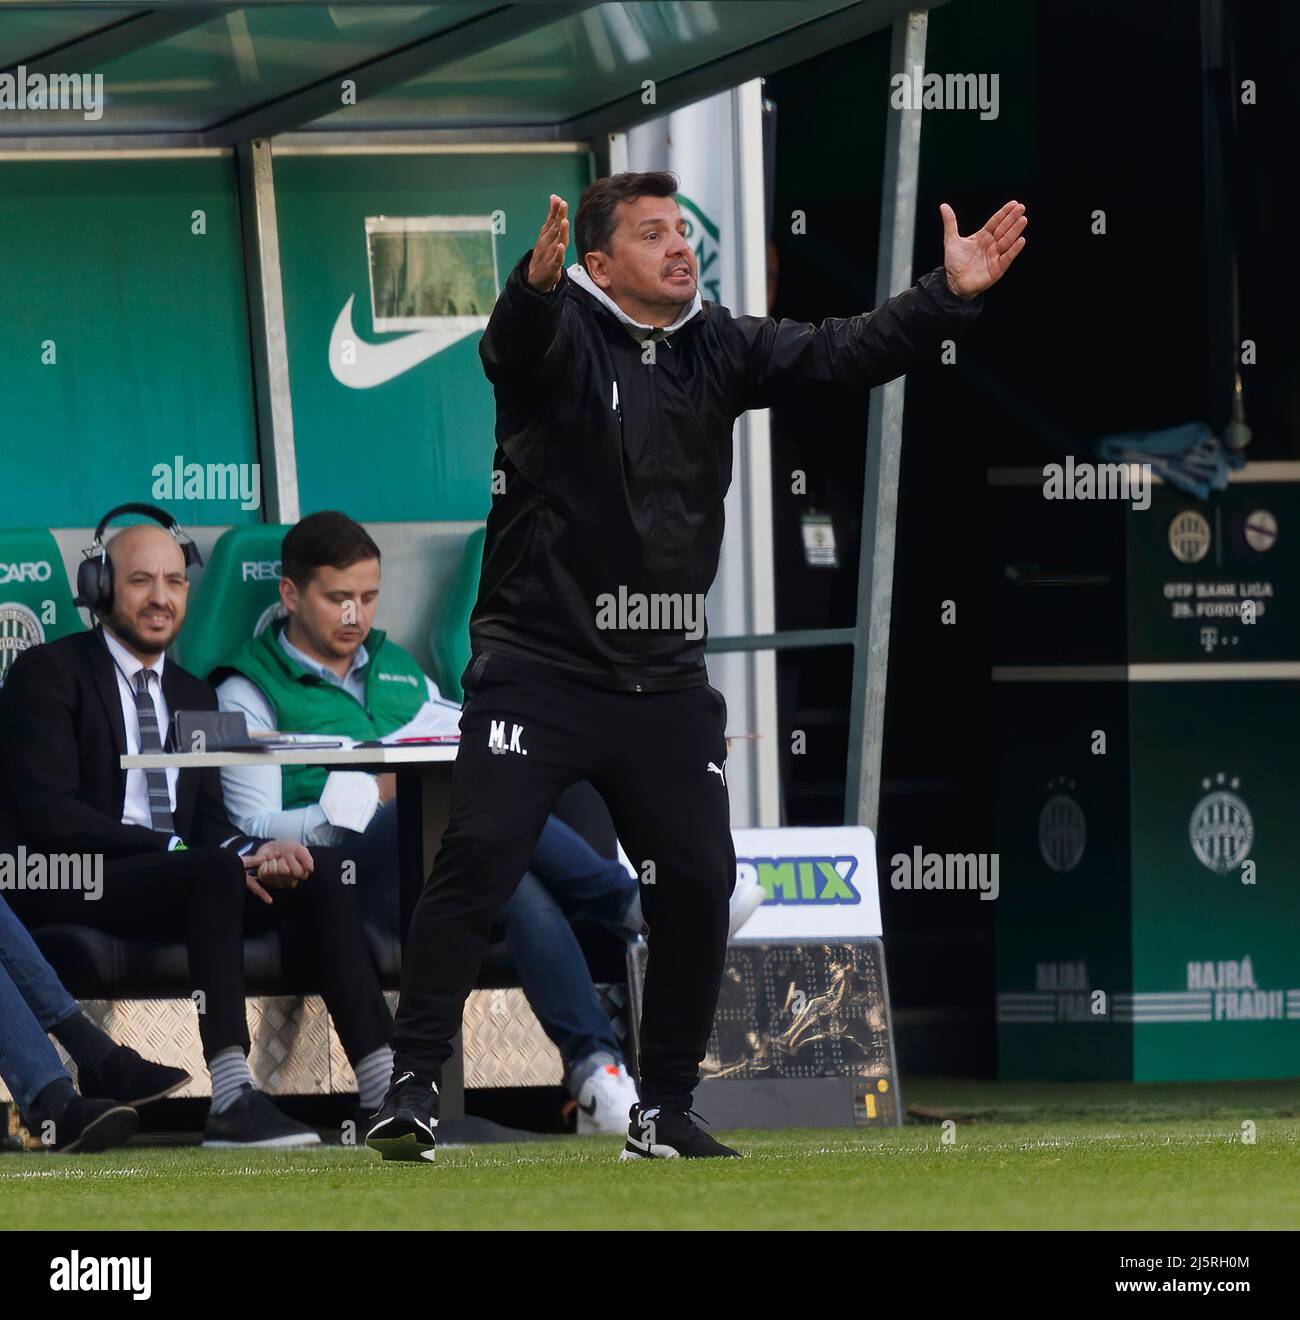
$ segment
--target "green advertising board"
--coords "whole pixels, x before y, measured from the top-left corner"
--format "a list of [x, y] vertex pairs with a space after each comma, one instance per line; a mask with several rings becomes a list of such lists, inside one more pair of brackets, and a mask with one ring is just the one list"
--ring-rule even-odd
[[[999, 1071], [1002, 1077], [1163, 1081], [1300, 1076], [1300, 868], [1295, 829], [1300, 730], [1300, 621], [1286, 605], [1299, 582], [1300, 464], [1249, 466], [1208, 503], [1156, 485], [1149, 507], [1060, 511], [1033, 484], [995, 483], [994, 615], [999, 619], [994, 691], [995, 830], [1003, 880], [997, 906]], [[1039, 563], [1055, 565], [1031, 593], [1015, 587], [1016, 543], [1037, 545]], [[1092, 518], [1093, 537], [1080, 540], [1080, 521]], [[1116, 574], [1116, 534], [1123, 547], [1123, 573]], [[1070, 633], [1085, 657], [1071, 664]]]
[[477, 344], [500, 285], [533, 242], [546, 216], [551, 192], [564, 196], [575, 214], [579, 192], [592, 179], [592, 159], [586, 151], [415, 152], [356, 155], [275, 153], [275, 181], [299, 487], [303, 513], [335, 506], [362, 520], [479, 520], [489, 507], [495, 416], [492, 392], [479, 360]]
[[1132, 791], [1133, 1069], [1139, 1080], [1195, 1080], [1225, 1077], [1250, 1078], [1300, 1076], [1300, 872], [1296, 830], [1300, 712], [1296, 682], [1242, 679], [1204, 682], [1143, 682], [1130, 684]]

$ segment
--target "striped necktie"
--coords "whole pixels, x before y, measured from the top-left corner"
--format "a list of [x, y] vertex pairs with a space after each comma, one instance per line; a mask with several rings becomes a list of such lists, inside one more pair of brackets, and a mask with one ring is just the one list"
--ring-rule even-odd
[[[143, 667], [135, 677], [135, 701], [138, 718], [141, 754], [161, 753], [163, 749], [158, 727], [156, 709], [150, 694], [149, 681], [152, 671]], [[166, 770], [154, 768], [145, 770], [152, 829], [170, 835], [175, 834]]]

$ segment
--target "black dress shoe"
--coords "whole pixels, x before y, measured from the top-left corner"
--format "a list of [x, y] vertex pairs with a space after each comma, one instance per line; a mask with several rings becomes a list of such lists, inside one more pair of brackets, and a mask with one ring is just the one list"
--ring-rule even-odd
[[209, 1148], [255, 1147], [266, 1148], [285, 1148], [320, 1145], [320, 1137], [316, 1130], [285, 1117], [264, 1094], [245, 1083], [240, 1098], [220, 1114], [209, 1114], [204, 1132], [202, 1146]]
[[[135, 1109], [111, 1101], [75, 1096], [53, 1122], [49, 1149], [61, 1153], [94, 1153], [123, 1143], [138, 1131], [139, 1119]], [[36, 1122], [33, 1134], [44, 1139], [43, 1123]]]
[[185, 1070], [145, 1060], [129, 1046], [119, 1046], [97, 1065], [78, 1069], [78, 1087], [84, 1097], [110, 1100], [137, 1107], [159, 1100], [173, 1093], [190, 1081], [190, 1074]]

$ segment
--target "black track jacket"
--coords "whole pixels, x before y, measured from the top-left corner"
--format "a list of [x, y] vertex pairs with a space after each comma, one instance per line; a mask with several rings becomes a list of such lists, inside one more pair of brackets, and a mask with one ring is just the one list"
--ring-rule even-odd
[[[937, 355], [941, 341], [958, 336], [979, 314], [982, 297], [966, 302], [951, 293], [941, 267], [873, 312], [811, 324], [740, 315], [706, 301], [671, 333], [631, 326], [566, 272], [553, 292], [540, 294], [526, 282], [531, 250], [514, 267], [493, 309], [478, 350], [496, 396], [495, 492], [487, 522], [480, 587], [470, 626], [472, 651], [536, 660], [599, 687], [651, 692], [707, 683], [703, 635], [691, 636], [685, 599], [703, 600], [717, 572], [724, 523], [723, 500], [732, 479], [733, 424], [743, 411], [771, 406], [784, 383], [876, 386]], [[628, 610], [639, 596], [647, 607], [643, 619]]]

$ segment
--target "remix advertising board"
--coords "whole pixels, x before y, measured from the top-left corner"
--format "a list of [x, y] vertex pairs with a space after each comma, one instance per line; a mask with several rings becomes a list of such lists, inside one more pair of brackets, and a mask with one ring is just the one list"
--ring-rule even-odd
[[[764, 899], [729, 943], [714, 1026], [702, 1068], [698, 1105], [711, 1123], [755, 1127], [891, 1125], [901, 1120], [881, 926], [874, 837], [868, 828], [734, 829], [738, 888], [758, 887]], [[647, 948], [634, 948], [632, 1020], [638, 1022]]]
[[864, 827], [733, 829], [738, 884], [756, 882], [764, 891], [763, 903], [735, 936], [735, 943], [876, 938], [882, 936], [874, 835]]

